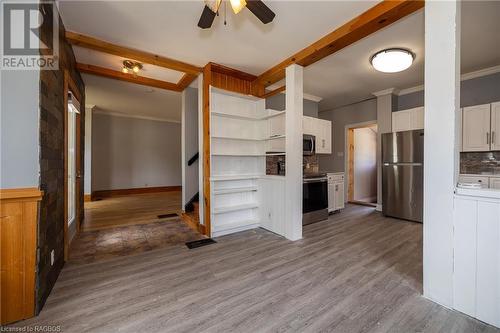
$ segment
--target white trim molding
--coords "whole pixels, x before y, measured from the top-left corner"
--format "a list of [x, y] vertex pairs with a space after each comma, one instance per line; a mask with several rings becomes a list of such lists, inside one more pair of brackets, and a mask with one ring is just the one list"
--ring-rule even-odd
[[[475, 71], [467, 73], [461, 75], [460, 80], [460, 81], [464, 81], [472, 79], [486, 76], [498, 73], [500, 72], [500, 65], [496, 66], [495, 66]], [[404, 95], [424, 90], [424, 85], [419, 85], [414, 87], [403, 89], [396, 94], [399, 96]]]
[[181, 124], [181, 121], [156, 117], [143, 116], [139, 115], [133, 115], [117, 112], [111, 111], [107, 111], [97, 108], [92, 112], [95, 114], [101, 114], [115, 116], [119, 117], [132, 118], [146, 120], [165, 122], [177, 123]]
[[[309, 100], [312, 101], [317, 102], [319, 103], [323, 98], [318, 96], [306, 93], [303, 93], [303, 99]], [[283, 85], [276, 84], [274, 84], [267, 87], [267, 89], [272, 90], [276, 89], [282, 86]], [[279, 93], [284, 94], [287, 93], [284, 91]]]
[[390, 88], [376, 92], [374, 92], [371, 94], [377, 97], [386, 95], [391, 94], [397, 95], [399, 94], [399, 90], [396, 88]]

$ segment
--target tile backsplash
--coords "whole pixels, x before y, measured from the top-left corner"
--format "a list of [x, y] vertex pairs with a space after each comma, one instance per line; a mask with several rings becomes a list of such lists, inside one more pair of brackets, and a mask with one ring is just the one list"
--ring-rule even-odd
[[319, 170], [319, 159], [317, 155], [311, 155], [307, 156], [303, 156], [303, 169], [304, 173], [317, 173]]
[[[266, 175], [285, 175], [283, 170], [280, 174], [278, 168], [278, 164], [281, 162], [284, 167], [285, 163], [285, 155], [279, 155], [275, 156], [266, 156]], [[317, 173], [319, 170], [319, 159], [317, 155], [313, 155], [309, 156], [303, 156], [303, 169], [304, 173]]]
[[494, 152], [460, 152], [460, 174], [475, 174], [496, 175], [500, 175], [500, 154], [499, 150]]

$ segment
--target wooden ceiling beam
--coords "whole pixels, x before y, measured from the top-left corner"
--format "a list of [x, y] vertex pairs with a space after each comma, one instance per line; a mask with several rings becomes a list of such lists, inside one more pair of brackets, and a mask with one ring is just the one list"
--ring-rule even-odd
[[202, 68], [180, 61], [169, 58], [146, 52], [122, 46], [117, 45], [78, 33], [67, 31], [66, 34], [66, 38], [70, 44], [81, 47], [130, 59], [182, 72], [189, 74], [196, 75], [202, 71]]
[[197, 77], [197, 75], [189, 74], [185, 73], [178, 82], [177, 85], [178, 87], [181, 91], [187, 88]]
[[425, 3], [424, 0], [384, 0], [368, 10], [312, 44], [305, 48], [258, 76], [256, 82], [268, 86], [279, 81], [285, 77], [285, 68], [292, 64], [297, 64], [306, 67], [360, 40], [379, 30], [424, 7]]
[[80, 72], [109, 78], [133, 83], [157, 88], [179, 92], [183, 90], [178, 84], [173, 83], [154, 79], [135, 75], [131, 74], [128, 74], [106, 68], [101, 67], [87, 64], [77, 63], [77, 68]]

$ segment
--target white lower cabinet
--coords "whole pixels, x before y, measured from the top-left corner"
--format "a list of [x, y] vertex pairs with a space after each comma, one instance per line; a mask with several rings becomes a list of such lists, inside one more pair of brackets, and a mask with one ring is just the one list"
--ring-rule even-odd
[[456, 196], [455, 201], [454, 226], [454, 302], [453, 307], [457, 310], [490, 324], [500, 327], [500, 201], [496, 200]]
[[489, 177], [489, 188], [496, 189], [500, 189], [500, 177]]
[[481, 184], [483, 188], [488, 188], [489, 186], [490, 181], [488, 176], [470, 175], [459, 175], [459, 177], [458, 181], [461, 183], [477, 183]]
[[345, 208], [344, 199], [344, 173], [327, 173], [328, 181], [328, 211], [331, 212], [339, 210]]

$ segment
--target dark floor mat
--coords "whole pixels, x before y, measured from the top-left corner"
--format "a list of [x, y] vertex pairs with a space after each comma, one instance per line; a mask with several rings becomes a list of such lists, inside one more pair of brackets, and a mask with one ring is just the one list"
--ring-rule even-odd
[[212, 244], [217, 243], [216, 241], [210, 238], [206, 238], [208, 239], [203, 239], [194, 241], [186, 242], [185, 245], [190, 249], [201, 247], [203, 246]]
[[169, 218], [176, 217], [179, 215], [176, 213], [171, 213], [167, 214], [163, 214], [156, 216], [160, 219]]

